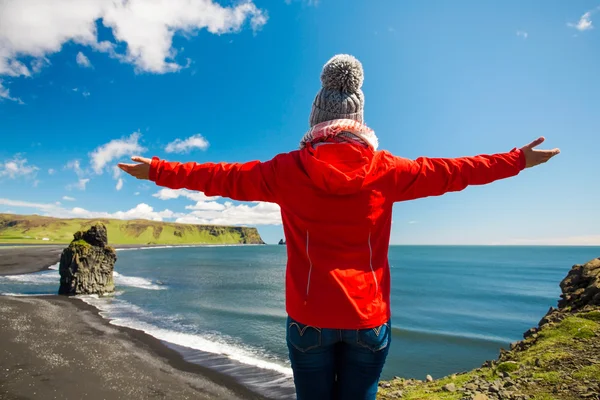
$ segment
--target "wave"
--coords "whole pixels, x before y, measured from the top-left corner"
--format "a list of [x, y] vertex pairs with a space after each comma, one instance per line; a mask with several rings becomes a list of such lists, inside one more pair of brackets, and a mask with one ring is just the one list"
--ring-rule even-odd
[[169, 329], [158, 326], [161, 322], [165, 324], [165, 318], [157, 316], [123, 300], [101, 298], [97, 296], [78, 296], [81, 300], [97, 308], [102, 316], [110, 320], [111, 324], [142, 331], [158, 339], [175, 345], [208, 353], [225, 356], [240, 363], [276, 372], [288, 377], [292, 375], [292, 369], [261, 357], [261, 351], [238, 343], [234, 343], [233, 339], [216, 334], [196, 332], [196, 328], [178, 323], [176, 315], [166, 319]]
[[139, 277], [133, 277], [122, 275], [114, 270], [113, 275], [116, 287], [120, 285], [123, 286], [134, 287], [142, 289], [151, 290], [164, 290], [168, 288], [163, 285], [157, 283], [145, 278]]
[[462, 344], [462, 343], [486, 345], [490, 344], [503, 346], [514, 341], [513, 339], [504, 337], [489, 335], [483, 335], [472, 333], [439, 331], [433, 330], [415, 330], [403, 328], [392, 327], [392, 334], [400, 337], [409, 338], [412, 340], [430, 342], [441, 342]]
[[0, 276], [0, 282], [11, 282], [18, 283], [26, 285], [40, 285], [59, 284], [60, 278], [58, 271], [54, 270], [48, 270], [35, 273], [28, 274], [16, 275]]
[[[60, 275], [58, 271], [58, 264], [53, 266], [49, 270], [28, 274], [16, 275], [0, 276], [0, 283], [5, 282], [10, 282], [28, 285], [58, 285], [60, 281]], [[145, 278], [122, 275], [114, 270], [113, 275], [116, 287], [117, 286], [133, 287], [148, 290], [164, 290], [168, 288], [167, 286], [157, 283]]]
[[59, 268], [60, 262], [57, 262], [57, 263], [48, 267], [49, 270], [59, 270]]

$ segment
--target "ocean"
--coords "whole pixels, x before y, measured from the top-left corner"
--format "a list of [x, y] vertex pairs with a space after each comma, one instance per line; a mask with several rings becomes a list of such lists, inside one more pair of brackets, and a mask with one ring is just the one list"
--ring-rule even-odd
[[[286, 257], [285, 246], [207, 246], [202, 247], [136, 249], [119, 250], [115, 273], [117, 294], [114, 298], [81, 297], [84, 301], [97, 307], [114, 324], [142, 330], [156, 337], [178, 351], [189, 361], [205, 365], [232, 376], [256, 391], [274, 398], [294, 398], [285, 338], [284, 282]], [[496, 358], [500, 349], [521, 338], [525, 331], [536, 324], [551, 306], [556, 306], [560, 293], [559, 284], [574, 264], [580, 264], [600, 256], [600, 247], [390, 246], [389, 256], [392, 278], [392, 344], [383, 375], [384, 380], [397, 376], [422, 379], [429, 373], [435, 378], [477, 367], [487, 360]], [[33, 274], [0, 277], [0, 293], [25, 295], [56, 294], [60, 283], [56, 265], [54, 269]]]

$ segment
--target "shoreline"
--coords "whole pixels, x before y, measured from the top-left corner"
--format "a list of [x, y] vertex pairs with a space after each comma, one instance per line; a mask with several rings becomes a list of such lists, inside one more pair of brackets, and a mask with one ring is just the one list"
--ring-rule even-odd
[[[180, 381], [185, 374], [185, 380], [193, 379], [210, 382], [212, 396], [204, 397], [200, 394], [189, 397], [182, 396], [177, 398], [199, 398], [266, 399], [273, 395], [278, 398], [275, 392], [264, 392], [250, 383], [256, 380], [268, 383], [270, 371], [256, 373], [254, 367], [236, 366], [234, 362], [218, 355], [202, 355], [201, 351], [188, 351], [134, 327], [121, 326], [111, 323], [112, 319], [102, 315], [102, 310], [80, 298], [55, 295], [27, 295], [23, 296], [8, 294], [0, 296], [0, 312], [5, 315], [0, 322], [0, 398], [7, 394], [8, 398], [30, 397], [34, 392], [19, 392], [22, 388], [16, 388], [17, 392], [6, 392], [6, 388], [13, 386], [8, 371], [13, 370], [7, 363], [6, 351], [13, 349], [7, 338], [7, 325], [21, 318], [33, 318], [29, 309], [12, 318], [5, 311], [7, 302], [12, 302], [20, 307], [26, 307], [22, 303], [36, 302], [40, 308], [54, 307], [61, 309], [60, 313], [55, 312], [57, 321], [69, 315], [69, 325], [73, 323], [78, 326], [71, 334], [77, 343], [89, 331], [98, 329], [118, 332], [125, 347], [131, 349], [145, 349], [146, 353], [145, 357], [153, 363], [162, 363], [172, 368], [174, 372], [166, 373], [163, 368], [149, 372], [171, 377], [177, 376]], [[63, 246], [43, 245], [41, 246], [0, 246], [0, 275], [23, 275], [47, 270], [59, 261]], [[37, 332], [34, 347], [39, 346], [53, 337], [59, 338], [61, 334], [54, 334], [50, 326], [53, 321], [40, 321], [39, 317], [35, 323]], [[161, 248], [166, 246], [150, 246], [130, 245], [118, 246], [117, 250]], [[37, 365], [44, 362], [35, 354], [21, 354], [13, 359], [34, 359], [33, 364]], [[78, 363], [85, 364], [93, 358], [89, 353], [79, 357]], [[218, 391], [232, 392], [232, 396], [215, 396]], [[176, 393], [172, 388], [166, 391], [168, 399]], [[70, 315], [85, 313], [83, 321]], [[94, 375], [84, 380], [94, 379], [100, 383], [103, 381]], [[80, 372], [73, 368], [68, 375], [76, 375]], [[142, 398], [164, 398], [149, 395]], [[200, 363], [192, 358], [205, 358]], [[113, 396], [97, 398], [123, 398]], [[229, 374], [232, 369], [238, 374]], [[117, 365], [115, 371], [122, 371]], [[63, 398], [70, 398], [66, 392]], [[23, 348], [20, 353], [28, 353]], [[63, 342], [62, 347], [70, 341]]]
[[[47, 270], [60, 261], [61, 252], [70, 244], [6, 244], [0, 243], [0, 276], [13, 275], [19, 275], [38, 272]], [[121, 250], [173, 248], [207, 247], [220, 246], [261, 246], [259, 245], [235, 244], [225, 244], [221, 245], [207, 244], [144, 245], [132, 244], [130, 245], [117, 245], [113, 246], [117, 251]]]
[[[9, 318], [3, 318], [0, 325], [0, 398], [18, 398], [22, 396], [29, 398], [43, 398], [52, 393], [62, 398], [127, 398], [136, 392], [135, 398], [150, 398], [251, 399], [261, 400], [266, 398], [252, 391], [228, 376], [205, 367], [185, 361], [182, 355], [159, 340], [139, 330], [113, 325], [101, 315], [98, 309], [78, 299], [53, 295], [49, 296], [0, 296], [0, 308]], [[72, 385], [78, 381], [85, 381], [86, 385]], [[120, 383], [111, 385], [112, 380]]]

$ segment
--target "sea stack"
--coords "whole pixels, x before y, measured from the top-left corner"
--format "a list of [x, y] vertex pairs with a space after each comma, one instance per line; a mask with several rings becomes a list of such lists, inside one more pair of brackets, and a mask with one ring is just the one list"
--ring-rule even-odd
[[59, 295], [74, 295], [89, 294], [106, 295], [114, 292], [113, 270], [117, 258], [115, 250], [108, 245], [107, 232], [106, 227], [101, 224], [96, 224], [86, 231], [80, 231], [74, 234], [74, 239], [67, 248], [63, 250], [59, 266], [60, 282]]

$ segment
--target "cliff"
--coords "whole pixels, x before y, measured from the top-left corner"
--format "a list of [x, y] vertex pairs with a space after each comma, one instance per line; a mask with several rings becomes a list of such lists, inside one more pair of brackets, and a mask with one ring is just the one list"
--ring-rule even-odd
[[426, 381], [398, 379], [380, 383], [379, 399], [431, 400], [435, 399], [454, 400], [468, 399], [485, 400], [491, 399], [512, 400], [545, 400], [600, 399], [600, 257], [582, 265], [575, 265], [561, 284], [562, 294], [557, 308], [551, 308], [536, 327], [525, 332], [524, 340], [511, 345], [511, 350], [501, 350], [498, 360], [488, 361], [480, 368], [467, 372], [460, 373], [435, 381], [430, 378]]
[[62, 243], [66, 244], [71, 241], [73, 232], [86, 230], [98, 222], [106, 227], [112, 245], [146, 245], [150, 244], [161, 245], [206, 244], [264, 244], [256, 228], [182, 224], [144, 220], [88, 219], [61, 219], [32, 215], [28, 216], [7, 214], [0, 214], [0, 243]]

